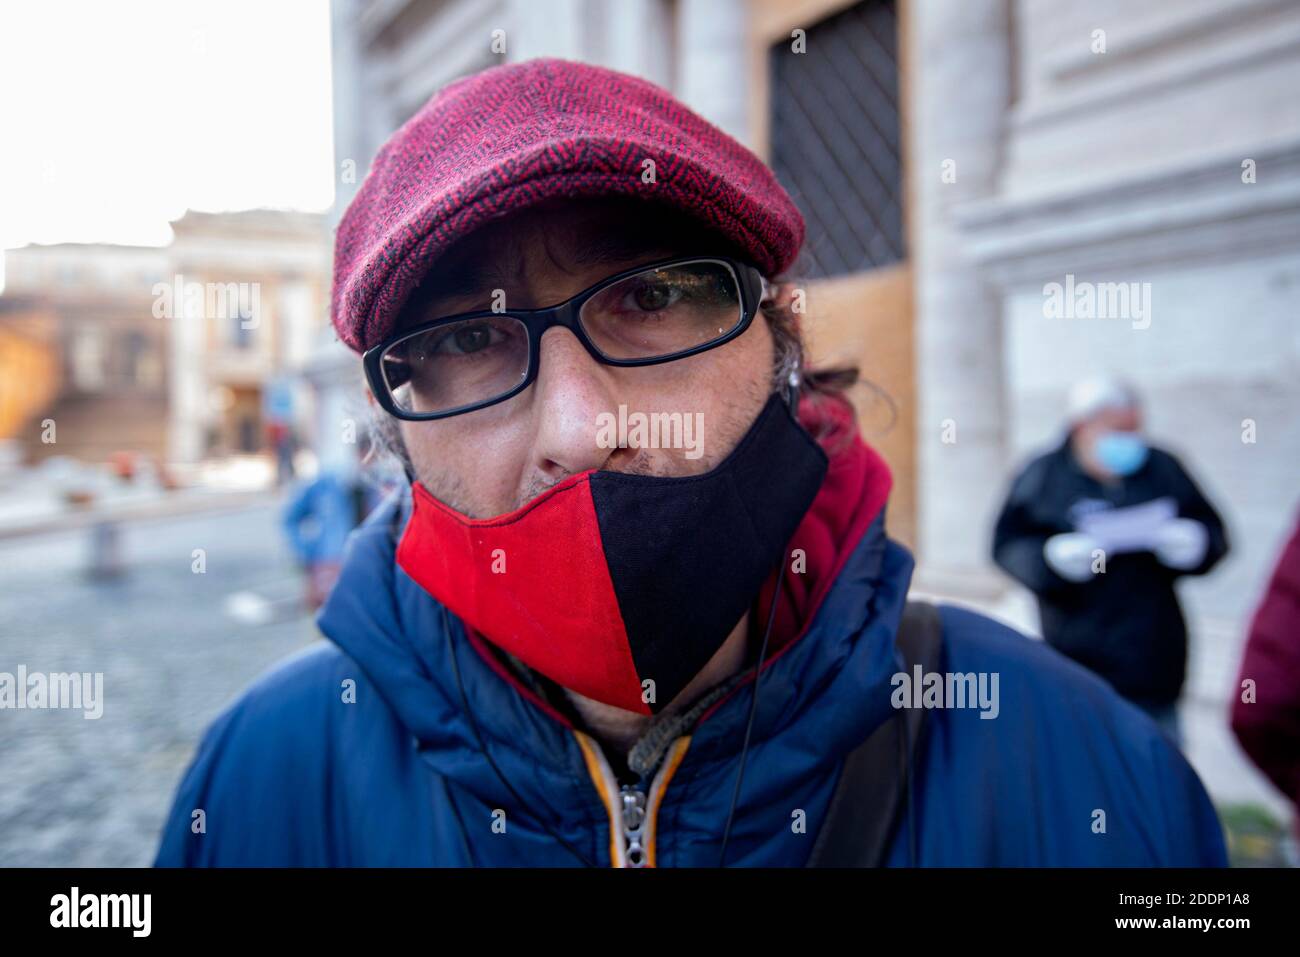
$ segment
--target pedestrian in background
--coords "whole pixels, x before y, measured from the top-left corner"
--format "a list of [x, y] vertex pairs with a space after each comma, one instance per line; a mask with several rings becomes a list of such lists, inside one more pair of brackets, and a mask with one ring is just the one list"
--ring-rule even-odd
[[291, 493], [284, 510], [282, 523], [291, 548], [306, 576], [306, 604], [313, 612], [324, 603], [338, 578], [347, 537], [363, 520], [377, 502], [377, 489], [370, 485], [362, 475], [355, 446], [337, 442], [337, 447], [322, 457], [321, 466], [316, 476], [299, 484]]
[[1181, 741], [1176, 709], [1186, 674], [1187, 628], [1173, 585], [1183, 576], [1205, 574], [1224, 557], [1229, 547], [1221, 518], [1175, 456], [1146, 442], [1139, 399], [1130, 385], [1102, 376], [1081, 381], [1070, 390], [1066, 435], [1053, 450], [1033, 460], [1015, 479], [997, 520], [992, 555], [999, 566], [1037, 596], [1043, 637], [1052, 646], [1105, 678], [1116, 690], [1149, 713], [1176, 741]]

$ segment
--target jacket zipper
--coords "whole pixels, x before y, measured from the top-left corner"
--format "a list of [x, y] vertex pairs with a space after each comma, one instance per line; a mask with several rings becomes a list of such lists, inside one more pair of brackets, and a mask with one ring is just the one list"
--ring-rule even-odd
[[647, 785], [646, 776], [642, 774], [634, 784], [619, 784], [598, 744], [584, 733], [574, 731], [588, 759], [588, 771], [610, 815], [611, 837], [611, 866], [621, 868], [644, 868], [653, 864], [656, 818], [668, 777], [674, 772], [690, 741], [689, 735], [679, 738], [670, 745], [661, 759], [652, 781]]
[[646, 837], [646, 828], [648, 821], [647, 796], [644, 776], [640, 776], [636, 784], [626, 784], [622, 786], [619, 796], [621, 803], [617, 817], [621, 818], [621, 835], [625, 868], [644, 868], [648, 860], [648, 851]]

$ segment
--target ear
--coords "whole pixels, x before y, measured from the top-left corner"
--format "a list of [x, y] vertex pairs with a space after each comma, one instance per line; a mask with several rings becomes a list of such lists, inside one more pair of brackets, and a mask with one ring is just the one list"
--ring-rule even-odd
[[795, 287], [793, 283], [787, 281], [774, 283], [765, 281], [764, 286], [764, 296], [762, 303], [781, 309], [789, 309], [792, 305], [795, 292]]
[[796, 333], [801, 335], [803, 314], [808, 311], [807, 290], [803, 285], [788, 280], [778, 283], [769, 283], [766, 288], [766, 296], [763, 302], [763, 307], [787, 318]]

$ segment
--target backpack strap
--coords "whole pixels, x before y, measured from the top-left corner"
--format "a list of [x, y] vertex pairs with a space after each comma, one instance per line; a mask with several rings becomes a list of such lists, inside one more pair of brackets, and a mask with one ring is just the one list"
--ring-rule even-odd
[[[922, 708], [899, 709], [847, 756], [806, 867], [880, 867], [909, 802], [909, 776], [921, 753], [926, 710]], [[942, 627], [937, 606], [924, 602], [907, 602], [897, 633], [896, 645], [908, 674], [918, 663], [925, 674], [939, 670], [942, 646]]]

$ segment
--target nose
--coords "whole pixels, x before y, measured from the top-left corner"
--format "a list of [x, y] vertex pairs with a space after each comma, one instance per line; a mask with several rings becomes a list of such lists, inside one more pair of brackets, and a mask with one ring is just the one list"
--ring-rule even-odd
[[598, 440], [601, 413], [616, 413], [615, 369], [597, 362], [569, 330], [552, 327], [541, 338], [538, 376], [533, 385], [532, 408], [535, 426], [531, 457], [533, 465], [552, 482], [589, 469], [610, 467], [616, 454], [628, 454], [631, 450], [602, 448]]

